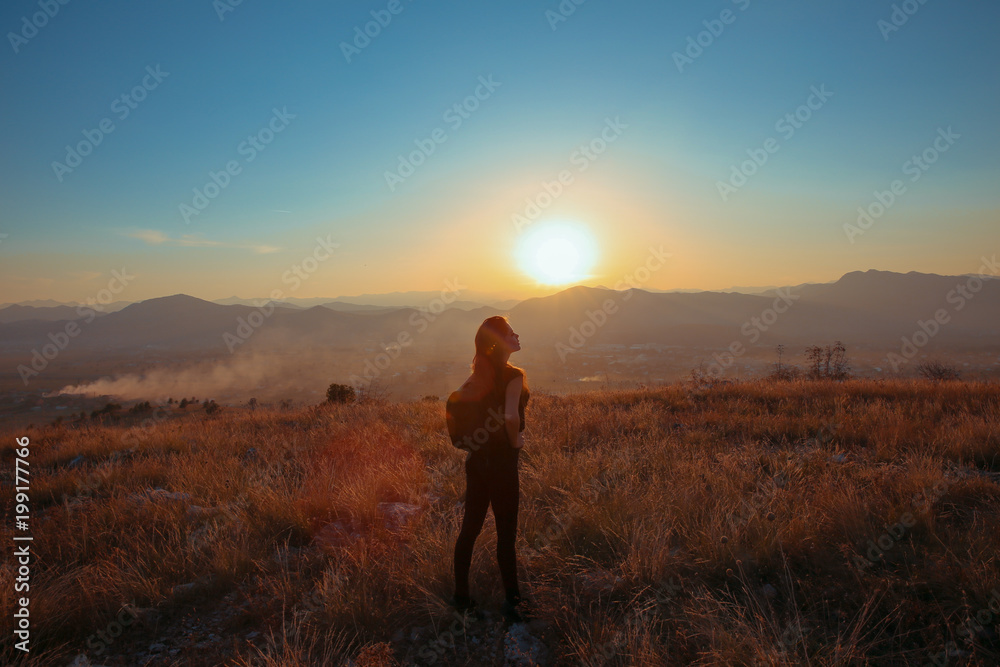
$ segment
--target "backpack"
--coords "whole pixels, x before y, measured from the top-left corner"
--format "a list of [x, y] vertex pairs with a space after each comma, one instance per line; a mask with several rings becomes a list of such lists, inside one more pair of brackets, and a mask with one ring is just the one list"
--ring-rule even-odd
[[496, 388], [487, 386], [471, 375], [462, 386], [450, 394], [446, 404], [446, 417], [448, 433], [452, 443], [458, 449], [471, 452], [476, 452], [485, 447], [487, 452], [496, 447], [505, 437], [505, 420], [503, 408], [503, 401], [499, 399]]

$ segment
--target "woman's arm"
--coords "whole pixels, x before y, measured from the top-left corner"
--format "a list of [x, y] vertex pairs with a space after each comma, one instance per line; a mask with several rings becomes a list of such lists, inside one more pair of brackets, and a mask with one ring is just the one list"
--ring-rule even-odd
[[520, 396], [523, 385], [523, 380], [521, 376], [517, 376], [508, 383], [506, 391], [504, 415], [505, 413], [505, 424], [509, 442], [513, 448], [518, 448], [524, 444], [520, 437], [520, 427], [519, 404]]

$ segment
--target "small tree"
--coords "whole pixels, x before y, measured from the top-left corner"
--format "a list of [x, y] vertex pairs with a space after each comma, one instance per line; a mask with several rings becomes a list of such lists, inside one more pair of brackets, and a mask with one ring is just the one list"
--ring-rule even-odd
[[779, 381], [790, 381], [800, 376], [800, 370], [797, 366], [788, 364], [781, 365], [779, 364], [775, 364], [771, 373], [768, 375], [768, 379]]
[[835, 344], [833, 352], [832, 377], [839, 380], [847, 379], [850, 374], [850, 370], [846, 353], [846, 348], [842, 342], [838, 340]]
[[767, 379], [774, 380], [785, 381], [794, 379], [799, 376], [800, 371], [796, 366], [788, 364], [782, 364], [782, 357], [786, 347], [782, 343], [775, 347], [779, 359], [773, 368]]
[[221, 408], [213, 398], [213, 400], [205, 399], [202, 405], [206, 413], [210, 415], [214, 414], [221, 410]]
[[806, 355], [809, 365], [808, 376], [813, 379], [826, 379], [843, 380], [849, 376], [849, 371], [846, 354], [846, 349], [842, 342], [838, 340], [834, 344], [823, 347], [817, 346], [811, 346], [806, 349]]
[[328, 388], [326, 394], [327, 401], [331, 403], [350, 403], [354, 401], [356, 397], [354, 388], [348, 385], [333, 383]]

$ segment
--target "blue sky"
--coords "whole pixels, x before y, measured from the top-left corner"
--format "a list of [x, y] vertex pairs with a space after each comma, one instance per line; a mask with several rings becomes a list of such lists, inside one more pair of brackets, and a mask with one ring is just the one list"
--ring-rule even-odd
[[[102, 287], [113, 269], [131, 268], [138, 277], [120, 297], [131, 300], [182, 292], [205, 298], [265, 296], [275, 290], [302, 297], [440, 288], [449, 277], [482, 291], [521, 297], [547, 290], [517, 265], [514, 248], [527, 237], [511, 220], [564, 169], [574, 180], [530, 225], [569, 220], [590, 231], [603, 252], [576, 282], [607, 285], [644, 262], [650, 246], [665, 246], [674, 259], [647, 282], [652, 289], [711, 288], [827, 281], [858, 268], [955, 273], [976, 270], [981, 255], [997, 252], [1000, 79], [1000, 8], [993, 2], [712, 2], [675, 6], [663, 2], [587, 0], [561, 21], [559, 2], [459, 3], [410, 0], [367, 2], [243, 2], [220, 15], [220, 2], [67, 2], [34, 33], [23, 26], [48, 3], [13, 1], [0, 7], [0, 91], [4, 151], [0, 171], [0, 272], [6, 301], [42, 298], [80, 301]], [[844, 229], [898, 178], [907, 190], [869, 229], [853, 236]], [[390, 189], [385, 175], [439, 127], [446, 137], [414, 172]], [[240, 170], [189, 224], [179, 209], [233, 160]], [[724, 201], [718, 185], [772, 137], [778, 150]], [[77, 167], [58, 176], [52, 166], [107, 118], [115, 126]], [[948, 127], [958, 137], [915, 182], [902, 167]], [[340, 244], [292, 294], [283, 273], [314, 253], [319, 237]], [[599, 136], [610, 118], [627, 127], [581, 172], [570, 156]], [[815, 85], [833, 94], [788, 138], [774, 124], [807, 102]], [[392, 18], [348, 63], [341, 47], [375, 18]], [[244, 141], [267, 127], [277, 108], [286, 124], [250, 162]], [[124, 119], [122, 98], [157, 68], [167, 74]], [[457, 127], [443, 114], [478, 91], [483, 96]], [[679, 71], [675, 57], [700, 35], [704, 48]], [[885, 33], [896, 6], [907, 21]], [[484, 96], [480, 76], [499, 84]]]

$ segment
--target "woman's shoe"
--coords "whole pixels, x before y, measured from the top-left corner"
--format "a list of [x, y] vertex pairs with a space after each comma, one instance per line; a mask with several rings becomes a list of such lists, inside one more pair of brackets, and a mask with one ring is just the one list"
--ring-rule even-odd
[[466, 611], [474, 609], [477, 607], [477, 602], [469, 596], [462, 596], [454, 595], [449, 602], [449, 605], [459, 611]]
[[520, 597], [505, 599], [501, 606], [501, 611], [504, 618], [508, 623], [522, 623], [527, 622], [531, 618], [530, 614], [526, 611], [525, 606]]

